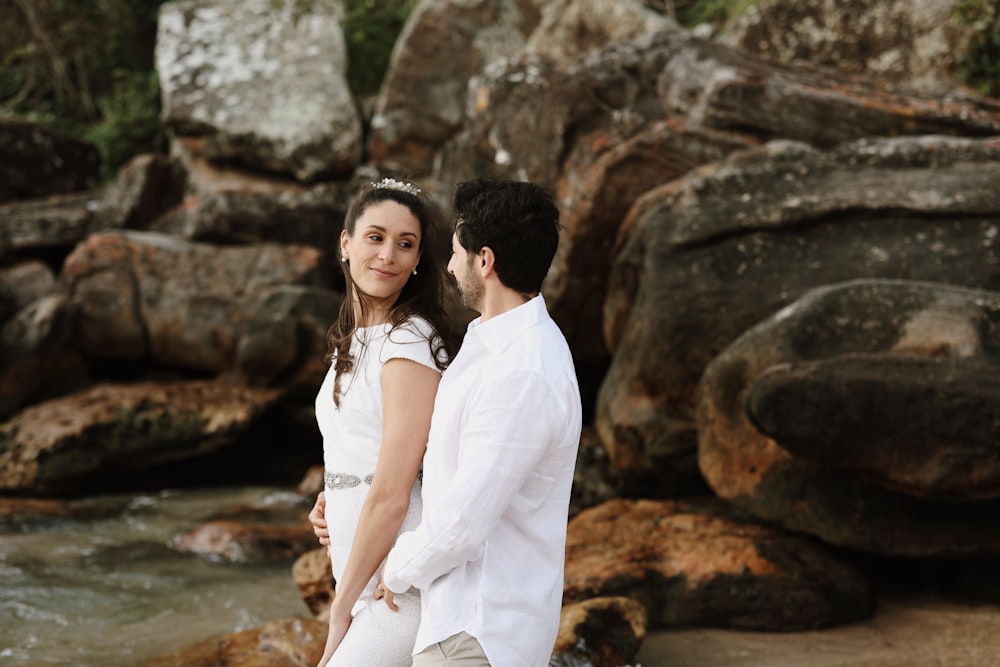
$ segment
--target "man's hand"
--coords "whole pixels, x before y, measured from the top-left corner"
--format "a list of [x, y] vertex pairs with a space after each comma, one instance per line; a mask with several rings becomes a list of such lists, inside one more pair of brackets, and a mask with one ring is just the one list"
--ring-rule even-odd
[[385, 586], [381, 571], [379, 574], [379, 579], [374, 591], [373, 596], [375, 600], [383, 599], [388, 607], [393, 611], [398, 611], [398, 606], [394, 602], [394, 593]]
[[312, 524], [314, 533], [322, 545], [330, 545], [329, 533], [325, 516], [325, 492], [321, 491], [318, 495], [315, 504], [308, 517]]

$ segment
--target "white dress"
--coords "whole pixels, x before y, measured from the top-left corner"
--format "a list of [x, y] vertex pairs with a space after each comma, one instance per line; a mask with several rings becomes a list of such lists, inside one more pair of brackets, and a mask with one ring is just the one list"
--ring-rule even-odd
[[[335, 371], [332, 364], [317, 395], [315, 406], [316, 419], [323, 438], [325, 475], [326, 519], [330, 535], [329, 551], [334, 579], [340, 581], [346, 565], [360, 512], [371, 483], [379, 454], [383, 425], [381, 371], [385, 362], [394, 358], [409, 359], [438, 371], [427, 340], [434, 335], [432, 327], [422, 318], [412, 318], [393, 331], [389, 324], [358, 329], [350, 348], [355, 360], [354, 370], [341, 376], [340, 408], [333, 403]], [[377, 573], [366, 586], [352, 610], [353, 618], [349, 631], [329, 663], [329, 667], [409, 667], [420, 616], [419, 592], [415, 589], [394, 597], [400, 611], [392, 612], [383, 601], [374, 600], [373, 593], [378, 577]], [[411, 489], [409, 507], [399, 532], [414, 530], [421, 516], [420, 480]]]

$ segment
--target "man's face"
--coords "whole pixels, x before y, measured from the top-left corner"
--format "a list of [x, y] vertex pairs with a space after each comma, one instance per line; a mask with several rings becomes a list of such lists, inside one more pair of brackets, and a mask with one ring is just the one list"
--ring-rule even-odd
[[452, 238], [452, 252], [447, 269], [456, 279], [457, 286], [461, 296], [463, 304], [468, 309], [481, 312], [482, 299], [484, 290], [483, 282], [477, 270], [478, 255], [467, 252], [460, 244], [456, 231]]

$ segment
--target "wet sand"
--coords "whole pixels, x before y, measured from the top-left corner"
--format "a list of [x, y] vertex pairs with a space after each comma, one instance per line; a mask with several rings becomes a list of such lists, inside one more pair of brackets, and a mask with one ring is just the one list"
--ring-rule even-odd
[[693, 629], [658, 631], [647, 637], [636, 662], [643, 667], [1000, 667], [1000, 605], [974, 603], [934, 596], [897, 594], [880, 599], [876, 614], [865, 623], [817, 631], [790, 633], [763, 633], [708, 629]]

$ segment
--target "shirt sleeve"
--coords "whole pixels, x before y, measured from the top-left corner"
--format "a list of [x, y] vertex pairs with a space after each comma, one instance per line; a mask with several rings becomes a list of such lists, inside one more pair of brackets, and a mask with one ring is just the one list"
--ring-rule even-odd
[[383, 364], [392, 359], [398, 358], [410, 360], [433, 369], [440, 371], [434, 357], [432, 345], [436, 348], [440, 347], [440, 342], [429, 323], [422, 319], [415, 318], [405, 322], [388, 333], [382, 345], [379, 355], [379, 360]]
[[513, 502], [540, 503], [548, 496], [550, 485], [535, 494], [522, 494], [526, 483], [556, 443], [562, 424], [557, 418], [567, 410], [559, 405], [554, 391], [539, 372], [522, 370], [493, 375], [476, 390], [466, 409], [467, 421], [461, 432], [460, 454], [456, 473], [439, 501], [432, 508], [425, 504], [421, 523], [416, 530], [400, 535], [389, 555], [383, 573], [384, 580], [390, 591], [401, 592], [412, 586], [425, 589], [437, 578], [465, 562], [478, 559], [483, 553], [485, 543]]

